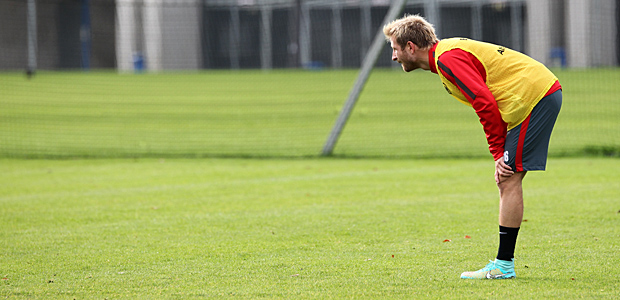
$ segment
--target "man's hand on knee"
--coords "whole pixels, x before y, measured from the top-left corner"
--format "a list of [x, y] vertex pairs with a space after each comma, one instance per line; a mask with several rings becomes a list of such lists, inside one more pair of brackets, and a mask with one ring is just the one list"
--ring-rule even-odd
[[503, 158], [503, 156], [495, 161], [495, 179], [498, 184], [510, 177], [514, 174], [514, 172], [511, 167], [504, 163]]

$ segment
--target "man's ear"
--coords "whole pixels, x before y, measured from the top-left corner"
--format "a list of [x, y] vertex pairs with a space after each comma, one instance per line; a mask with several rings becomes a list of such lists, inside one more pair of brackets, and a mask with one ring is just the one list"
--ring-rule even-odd
[[407, 44], [410, 47], [412, 55], [414, 53], [416, 53], [414, 52], [418, 50], [418, 49], [417, 45], [412, 42], [413, 41], [408, 41]]

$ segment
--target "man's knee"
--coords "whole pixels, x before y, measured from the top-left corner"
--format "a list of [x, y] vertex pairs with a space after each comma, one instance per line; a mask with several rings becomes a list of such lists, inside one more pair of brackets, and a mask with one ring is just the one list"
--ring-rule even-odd
[[501, 192], [505, 190], [510, 190], [515, 188], [519, 188], [520, 189], [522, 185], [522, 181], [527, 171], [522, 171], [524, 172], [517, 172], [512, 175], [513, 176], [507, 177], [503, 180], [500, 181], [497, 185], [500, 191]]

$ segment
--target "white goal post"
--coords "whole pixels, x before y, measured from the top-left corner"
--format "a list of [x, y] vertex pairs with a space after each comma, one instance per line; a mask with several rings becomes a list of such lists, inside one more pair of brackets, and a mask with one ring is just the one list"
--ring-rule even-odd
[[[379, 29], [364, 59], [361, 70], [352, 89], [326, 142], [323, 148], [322, 155], [327, 156], [331, 155], [338, 139], [349, 117], [370, 74], [385, 43], [385, 38], [381, 27]], [[406, 0], [396, 0], [391, 5], [382, 24], [385, 24], [394, 19], [402, 12], [406, 3]]]

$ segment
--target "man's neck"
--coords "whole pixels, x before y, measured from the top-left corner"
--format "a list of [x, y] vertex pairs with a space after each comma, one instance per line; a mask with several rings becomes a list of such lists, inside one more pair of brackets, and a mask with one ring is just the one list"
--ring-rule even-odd
[[429, 71], [432, 69], [428, 60], [428, 50], [422, 50], [424, 51], [420, 51], [420, 69], [424, 70]]
[[429, 60], [429, 49], [426, 50], [419, 50], [417, 54], [419, 59], [418, 60], [418, 64], [421, 69], [429, 71], [430, 69], [431, 71]]

